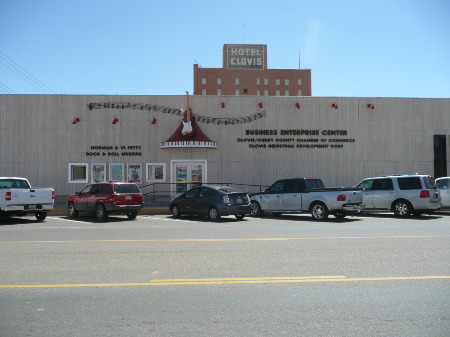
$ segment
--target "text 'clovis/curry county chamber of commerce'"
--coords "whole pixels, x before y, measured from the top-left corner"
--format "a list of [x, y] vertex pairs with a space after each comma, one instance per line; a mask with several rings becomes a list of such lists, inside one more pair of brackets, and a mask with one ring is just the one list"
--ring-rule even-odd
[[237, 143], [245, 143], [250, 148], [271, 149], [343, 149], [346, 145], [355, 143], [355, 139], [350, 137], [347, 130], [340, 130], [326, 129], [322, 130], [314, 129], [258, 129], [252, 130], [245, 130], [245, 136], [237, 139]]

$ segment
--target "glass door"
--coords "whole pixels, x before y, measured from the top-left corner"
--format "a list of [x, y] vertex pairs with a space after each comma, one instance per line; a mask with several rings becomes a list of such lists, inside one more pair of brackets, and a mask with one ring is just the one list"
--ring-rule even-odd
[[173, 175], [175, 182], [175, 190], [177, 194], [183, 193], [193, 187], [202, 185], [205, 181], [205, 162], [200, 162], [177, 162], [173, 164]]

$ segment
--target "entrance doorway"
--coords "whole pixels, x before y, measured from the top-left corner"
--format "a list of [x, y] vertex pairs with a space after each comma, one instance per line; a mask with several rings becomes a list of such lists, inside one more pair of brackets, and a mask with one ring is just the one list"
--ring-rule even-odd
[[171, 160], [171, 174], [172, 184], [175, 184], [175, 191], [176, 195], [180, 194], [186, 191], [195, 186], [199, 186], [207, 182], [206, 167], [206, 160], [195, 160], [191, 161], [179, 160]]
[[434, 178], [437, 178], [447, 176], [447, 159], [446, 155], [447, 151], [446, 144], [446, 135], [434, 135]]

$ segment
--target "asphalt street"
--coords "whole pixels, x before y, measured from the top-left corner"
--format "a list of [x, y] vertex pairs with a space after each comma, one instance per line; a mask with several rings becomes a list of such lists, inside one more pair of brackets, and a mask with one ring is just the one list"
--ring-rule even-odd
[[339, 220], [331, 218], [325, 222], [314, 222], [309, 215], [287, 215], [279, 217], [249, 218], [239, 221], [233, 217], [224, 217], [220, 222], [211, 222], [205, 218], [187, 217], [176, 219], [164, 214], [142, 215], [132, 222], [124, 216], [111, 216], [108, 222], [101, 223], [86, 215], [73, 220], [65, 216], [50, 214], [44, 222], [37, 222], [33, 216], [4, 220], [0, 224], [0, 336], [363, 336], [449, 336], [450, 330], [450, 214], [399, 219], [387, 214], [355, 217]]

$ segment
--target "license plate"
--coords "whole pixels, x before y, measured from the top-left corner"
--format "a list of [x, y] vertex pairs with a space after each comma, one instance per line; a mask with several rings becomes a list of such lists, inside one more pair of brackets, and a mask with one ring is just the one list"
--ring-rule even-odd
[[33, 209], [37, 208], [37, 205], [27, 205], [27, 209]]
[[132, 200], [132, 196], [125, 196], [125, 200]]
[[236, 203], [242, 203], [242, 199], [236, 199]]

